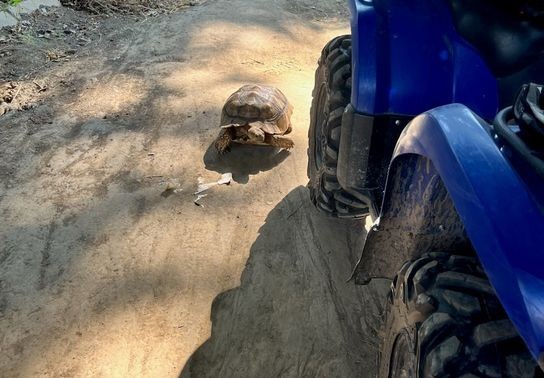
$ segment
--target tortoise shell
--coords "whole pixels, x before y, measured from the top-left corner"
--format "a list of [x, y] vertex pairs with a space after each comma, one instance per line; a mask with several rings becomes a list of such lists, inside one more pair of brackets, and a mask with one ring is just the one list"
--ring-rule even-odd
[[272, 86], [251, 84], [253, 85], [245, 85], [232, 94], [227, 100], [222, 110], [221, 123], [221, 127], [237, 127], [249, 125], [261, 128], [265, 133], [272, 134], [284, 134], [291, 131], [291, 125], [290, 118], [293, 108], [283, 93], [278, 89]]

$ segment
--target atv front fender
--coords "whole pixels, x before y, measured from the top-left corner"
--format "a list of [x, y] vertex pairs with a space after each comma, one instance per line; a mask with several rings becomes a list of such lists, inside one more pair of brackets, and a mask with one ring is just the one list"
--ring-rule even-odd
[[368, 233], [362, 256], [354, 272], [357, 282], [363, 283], [374, 277], [392, 278], [403, 262], [431, 250], [463, 250], [470, 241], [504, 308], [532, 353], [542, 368], [544, 356], [544, 217], [528, 187], [501, 152], [491, 137], [489, 127], [464, 105], [454, 104], [436, 108], [417, 117], [405, 128], [397, 144], [390, 167], [380, 217]]

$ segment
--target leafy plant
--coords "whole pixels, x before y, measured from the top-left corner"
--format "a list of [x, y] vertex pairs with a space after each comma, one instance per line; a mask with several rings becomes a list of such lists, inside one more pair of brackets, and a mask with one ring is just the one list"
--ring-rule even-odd
[[10, 6], [15, 6], [22, 2], [22, 0], [0, 0], [1, 3], [4, 3]]

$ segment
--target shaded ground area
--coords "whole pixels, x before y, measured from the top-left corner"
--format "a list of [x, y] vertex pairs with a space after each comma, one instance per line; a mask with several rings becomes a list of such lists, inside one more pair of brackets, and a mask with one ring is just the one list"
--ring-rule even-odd
[[359, 287], [347, 281], [364, 237], [359, 222], [343, 222], [324, 217], [312, 207], [307, 188], [299, 187], [292, 191], [269, 213], [256, 241], [252, 244], [250, 255], [241, 278], [241, 286], [216, 296], [212, 308], [212, 334], [210, 339], [197, 350], [183, 370], [181, 377], [368, 377], [376, 375], [376, 360], [383, 309], [383, 297], [389, 285], [387, 281], [375, 281], [369, 286]]
[[[323, 303], [330, 321], [315, 317], [318, 326], [303, 328], [303, 334], [326, 332], [326, 326], [339, 331], [333, 340], [343, 350], [361, 351], [366, 342], [347, 332], [368, 319], [347, 309], [361, 298], [362, 289], [345, 284], [353, 257], [341, 230], [348, 225], [321, 220], [307, 221], [303, 234], [291, 234], [299, 227], [280, 220], [285, 206], [296, 211], [289, 220], [307, 214], [318, 220], [298, 186], [306, 184], [307, 127], [314, 72], [322, 46], [334, 36], [348, 32], [344, 5], [335, 1], [255, 0], [216, 0], [183, 11], [151, 18], [90, 16], [70, 9], [48, 10], [30, 18], [16, 30], [0, 31], [0, 89], [5, 113], [0, 118], [0, 344], [0, 376], [177, 376], [195, 350], [211, 337], [210, 307], [218, 293], [240, 286], [240, 277], [251, 251], [257, 267], [262, 259], [261, 248], [270, 251], [271, 266], [285, 268], [284, 282], [267, 273], [272, 290], [266, 298], [278, 298], [289, 285], [298, 299], [317, 312], [316, 303]], [[218, 132], [221, 106], [228, 95], [246, 83], [259, 82], [278, 86], [295, 106], [292, 135], [296, 146], [292, 152], [276, 156], [276, 151], [235, 148], [232, 154], [220, 157], [208, 149]], [[193, 367], [206, 375], [218, 370], [214, 364], [207, 373], [199, 361], [214, 357], [209, 351], [222, 337], [229, 295], [216, 306], [213, 338], [195, 354]], [[264, 288], [249, 270], [237, 296], [250, 317], [266, 317], [271, 304], [256, 306], [254, 315], [245, 293]], [[231, 171], [235, 181], [231, 185], [214, 187], [197, 207], [193, 201], [198, 178], [213, 182], [222, 172]], [[346, 361], [349, 356], [322, 345], [323, 338], [300, 337], [315, 344], [320, 360]], [[290, 309], [292, 300], [279, 305], [283, 316], [299, 327], [301, 306]], [[287, 356], [284, 365], [291, 376], [297, 371], [321, 373], [312, 364], [294, 371]], [[280, 336], [270, 358], [276, 359], [288, 336]], [[339, 266], [324, 266], [333, 258], [318, 254], [318, 250], [330, 250]], [[300, 278], [287, 261], [306, 268]], [[346, 311], [339, 311], [329, 300], [336, 297]], [[313, 276], [312, 258], [324, 276]], [[361, 371], [350, 361], [346, 373]], [[231, 366], [244, 366], [230, 354]], [[250, 318], [232, 327], [250, 326]], [[334, 318], [349, 313], [338, 325]], [[336, 229], [325, 242], [319, 238]], [[174, 186], [173, 195], [160, 195]], [[289, 260], [287, 249], [297, 251]], [[276, 316], [266, 327], [274, 327]]]

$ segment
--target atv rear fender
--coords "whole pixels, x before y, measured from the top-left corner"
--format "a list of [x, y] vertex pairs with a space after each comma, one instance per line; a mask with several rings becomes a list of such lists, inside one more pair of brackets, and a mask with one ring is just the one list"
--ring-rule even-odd
[[533, 189], [514, 169], [494, 141], [489, 126], [463, 105], [454, 104], [436, 108], [417, 117], [404, 129], [396, 146], [390, 167], [380, 216], [368, 233], [362, 255], [353, 275], [358, 283], [364, 283], [375, 277], [392, 278], [403, 262], [430, 250], [455, 251], [474, 249], [487, 275], [507, 313], [534, 356], [543, 367], [544, 335], [544, 218]]

